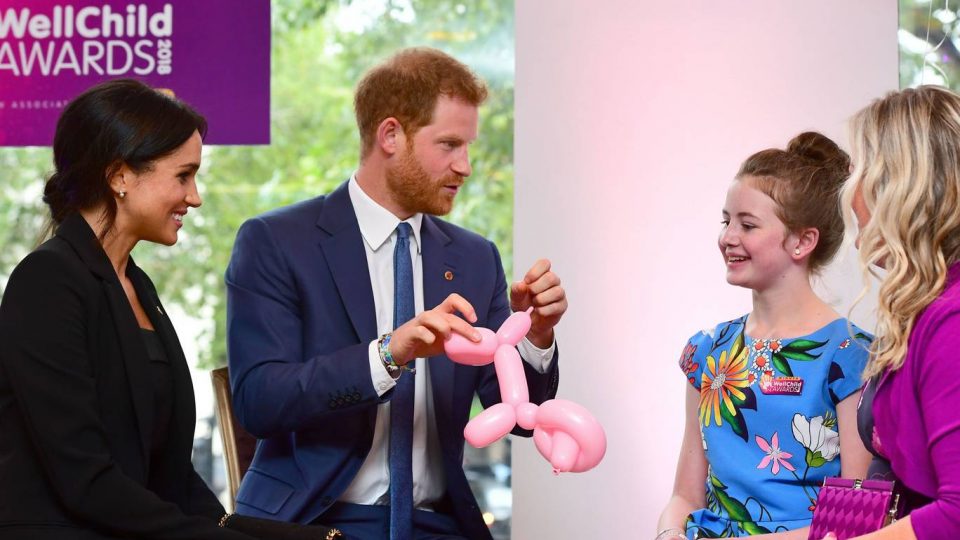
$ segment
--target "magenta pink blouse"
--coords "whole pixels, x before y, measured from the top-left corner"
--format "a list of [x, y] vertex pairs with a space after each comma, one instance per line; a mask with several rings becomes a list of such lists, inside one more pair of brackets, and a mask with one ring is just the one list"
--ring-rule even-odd
[[900, 370], [886, 375], [881, 381], [873, 405], [876, 433], [883, 454], [889, 458], [894, 475], [907, 487], [934, 500], [910, 513], [913, 528], [919, 540], [960, 540], [960, 262], [950, 268], [946, 290], [918, 318], [909, 339], [905, 363]]

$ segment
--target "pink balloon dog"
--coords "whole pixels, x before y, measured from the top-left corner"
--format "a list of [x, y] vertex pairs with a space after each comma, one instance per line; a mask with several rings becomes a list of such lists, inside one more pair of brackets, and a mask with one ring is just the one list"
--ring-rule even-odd
[[515, 347], [529, 331], [531, 325], [530, 308], [525, 312], [515, 312], [507, 319], [496, 333], [486, 328], [478, 328], [482, 341], [475, 343], [455, 333], [444, 343], [447, 356], [457, 363], [478, 366], [494, 363], [499, 382], [502, 402], [486, 409], [469, 422], [464, 431], [465, 438], [473, 447], [482, 448], [509, 434], [516, 425], [533, 432], [534, 442], [540, 453], [552, 464], [555, 475], [561, 472], [584, 472], [596, 466], [603, 458], [606, 448], [606, 438], [603, 428], [585, 408], [576, 403], [560, 399], [549, 400], [538, 406], [530, 402], [522, 361]]

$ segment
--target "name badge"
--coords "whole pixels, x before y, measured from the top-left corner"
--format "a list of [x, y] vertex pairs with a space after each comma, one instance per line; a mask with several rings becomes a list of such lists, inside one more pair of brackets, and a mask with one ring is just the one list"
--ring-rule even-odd
[[759, 385], [762, 393], [768, 395], [790, 395], [797, 396], [801, 395], [804, 380], [799, 377], [771, 377], [773, 375], [765, 374], [760, 378]]

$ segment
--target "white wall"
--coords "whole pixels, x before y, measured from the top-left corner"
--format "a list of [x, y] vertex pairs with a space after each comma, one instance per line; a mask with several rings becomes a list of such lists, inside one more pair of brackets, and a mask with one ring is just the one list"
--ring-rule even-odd
[[[659, 513], [670, 492], [682, 429], [684, 380], [676, 365], [683, 343], [695, 331], [749, 311], [749, 291], [727, 286], [716, 242], [724, 194], [742, 159], [758, 149], [783, 145], [800, 130], [819, 129], [846, 147], [845, 120], [856, 110], [897, 85], [897, 3], [892, 0], [717, 1], [557, 0], [518, 0], [517, 7], [515, 270], [521, 274], [537, 257], [550, 257], [567, 290], [571, 307], [559, 329], [562, 364], [560, 396], [585, 404], [603, 423], [608, 435], [608, 456], [593, 472], [554, 477], [529, 440], [514, 441], [514, 539], [652, 538]], [[826, 282], [843, 314], [861, 286], [854, 256], [849, 256], [843, 268], [828, 271]], [[868, 313], [855, 316], [857, 322], [872, 319]]]

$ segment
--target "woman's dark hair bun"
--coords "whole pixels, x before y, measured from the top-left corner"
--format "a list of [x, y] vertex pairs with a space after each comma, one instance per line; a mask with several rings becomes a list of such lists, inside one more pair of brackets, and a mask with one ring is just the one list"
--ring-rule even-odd
[[187, 104], [133, 79], [117, 79], [98, 84], [78, 96], [69, 103], [59, 117], [53, 143], [54, 173], [45, 183], [43, 199], [50, 209], [50, 217], [54, 224], [59, 224], [68, 216], [83, 210], [103, 206], [105, 213], [104, 233], [110, 229], [116, 217], [117, 207], [109, 181], [109, 174], [122, 164], [136, 173], [149, 169], [154, 161], [173, 152], [197, 132], [203, 137], [207, 128], [206, 120]]
[[56, 222], [60, 223], [68, 210], [69, 204], [68, 200], [68, 195], [62, 186], [62, 177], [59, 173], [55, 173], [46, 181], [42, 201], [47, 204], [50, 210], [52, 219]]

